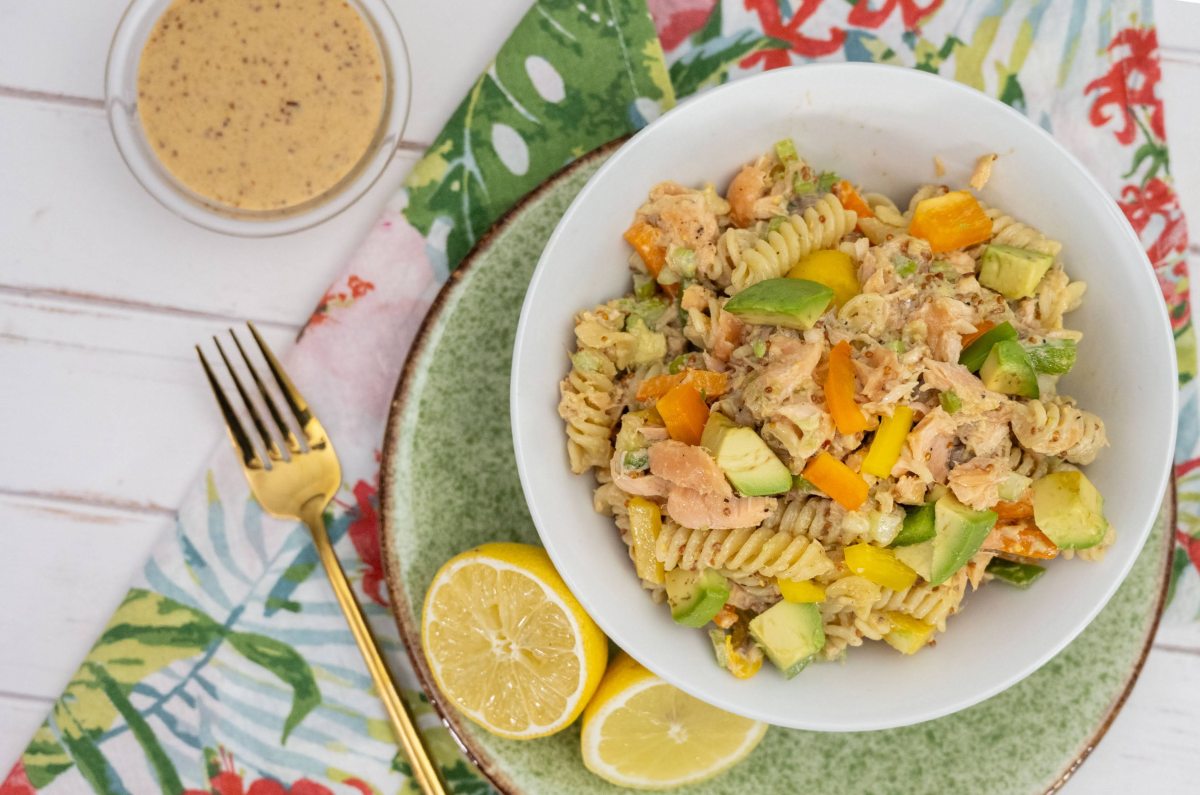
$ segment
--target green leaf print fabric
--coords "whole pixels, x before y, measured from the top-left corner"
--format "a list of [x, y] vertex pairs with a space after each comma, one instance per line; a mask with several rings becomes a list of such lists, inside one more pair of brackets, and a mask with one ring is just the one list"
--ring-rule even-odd
[[[646, 124], [687, 96], [746, 74], [818, 60], [861, 60], [915, 67], [970, 85], [1024, 112], [1075, 152], [1108, 189], [1145, 245], [1170, 313], [1178, 347], [1185, 410], [1180, 418], [1178, 543], [1165, 630], [1196, 620], [1200, 607], [1200, 425], [1194, 389], [1195, 351], [1186, 262], [1187, 231], [1169, 173], [1157, 47], [1149, 0], [1012, 0], [723, 0], [535, 0], [320, 302], [287, 364], [337, 442], [346, 479], [327, 516], [331, 537], [454, 792], [483, 794], [491, 789], [461, 754], [416, 687], [386, 605], [379, 546], [378, 455], [391, 395], [405, 352], [440, 286], [479, 238], [515, 202], [572, 159]], [[0, 795], [93, 792], [239, 795], [416, 792], [303, 526], [266, 517], [250, 497], [235, 459], [221, 439], [206, 471], [48, 717], [0, 785]]]

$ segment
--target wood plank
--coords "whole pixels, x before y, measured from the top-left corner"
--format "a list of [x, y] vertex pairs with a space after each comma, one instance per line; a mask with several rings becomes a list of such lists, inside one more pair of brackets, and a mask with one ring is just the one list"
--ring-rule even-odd
[[102, 112], [98, 109], [0, 97], [0, 151], [7, 152], [0, 186], [0, 286], [114, 300], [297, 325], [303, 323], [416, 160], [417, 153], [402, 149], [373, 188], [347, 212], [314, 229], [280, 238], [248, 239], [220, 235], [191, 225], [159, 206], [132, 177], [115, 150]]
[[[533, 0], [482, 1], [474, 0], [391, 0], [390, 4], [405, 37], [411, 64], [412, 103], [405, 140], [427, 143], [432, 140], [474, 80], [482, 72]], [[16, 3], [4, 9], [5, 22], [0, 27], [0, 86], [97, 100], [104, 97], [103, 79], [110, 40], [128, 0], [92, 0], [83, 4], [69, 0], [44, 0], [36, 3]], [[45, 58], [46, 41], [54, 40], [56, 58]]]
[[1197, 751], [1197, 717], [1200, 713], [1200, 656], [1190, 653], [1177, 653], [1156, 649], [1150, 654], [1137, 684], [1103, 740], [1090, 757], [1074, 775], [1063, 790], [1064, 795], [1084, 795], [1139, 792], [1172, 793], [1195, 792], [1200, 774], [1200, 755]]
[[[141, 312], [87, 302], [55, 300], [0, 292], [0, 372], [13, 375], [0, 379], [0, 402], [7, 416], [22, 418], [16, 437], [10, 438], [13, 452], [0, 457], [0, 492], [29, 492], [124, 505], [152, 511], [172, 512], [222, 436], [220, 419], [192, 347], [234, 324], [220, 319]], [[293, 328], [261, 327], [265, 337], [280, 355], [291, 347]]]
[[19, 756], [38, 727], [44, 719], [52, 705], [52, 701], [48, 699], [29, 697], [21, 697], [0, 693], [0, 777], [7, 775], [9, 769]]
[[57, 697], [123, 597], [134, 573], [142, 566], [154, 541], [174, 522], [172, 517], [85, 506], [72, 506], [46, 500], [0, 495], [0, 599], [0, 623], [5, 641], [0, 646], [0, 692], [48, 698]]

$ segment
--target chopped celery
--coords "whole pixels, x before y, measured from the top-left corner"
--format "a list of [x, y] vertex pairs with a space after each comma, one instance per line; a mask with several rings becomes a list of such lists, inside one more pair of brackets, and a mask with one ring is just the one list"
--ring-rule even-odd
[[898, 276], [905, 278], [912, 276], [917, 271], [917, 262], [908, 258], [902, 258], [900, 263], [896, 265], [895, 271]]
[[681, 354], [673, 359], [668, 366], [669, 373], [673, 375], [682, 372], [687, 366], [687, 354]]
[[579, 370], [589, 372], [597, 372], [601, 370], [606, 360], [600, 353], [587, 349], [583, 349], [571, 355], [572, 365]]
[[752, 344], [752, 349], [755, 356], [762, 359], [766, 354], [766, 343], [761, 340], [755, 340]]
[[677, 247], [672, 247], [667, 255], [667, 262], [669, 266], [677, 271], [682, 275], [688, 277], [694, 277], [696, 269], [695, 253], [691, 248]]
[[808, 180], [803, 180], [799, 174], [795, 178], [793, 185], [793, 191], [798, 196], [806, 195], [812, 193], [817, 190], [817, 185], [814, 181]]
[[639, 471], [648, 468], [648, 450], [639, 450], [625, 453], [623, 459], [623, 468], [628, 471]]
[[1039, 373], [1057, 375], [1069, 372], [1076, 360], [1077, 346], [1075, 340], [1065, 339], [1049, 339], [1037, 345], [1026, 345], [1025, 349], [1034, 368]]
[[635, 297], [640, 300], [648, 299], [653, 297], [657, 291], [657, 283], [651, 278], [635, 274], [634, 279], [635, 288], [634, 293]]
[[944, 411], [948, 414], [956, 414], [962, 407], [962, 399], [952, 390], [947, 390], [939, 393], [939, 401]]
[[778, 215], [771, 218], [767, 225], [768, 232], [774, 232], [780, 228], [786, 220], [786, 216]]
[[1028, 588], [1035, 581], [1045, 573], [1045, 568], [1034, 564], [1021, 563], [997, 557], [990, 561], [986, 571], [999, 579], [1009, 584], [1022, 589]]
[[798, 155], [792, 138], [785, 138], [775, 143], [775, 152], [780, 161], [787, 163], [798, 159]]
[[907, 351], [907, 347], [903, 341], [899, 339], [897, 339], [883, 345], [885, 347], [899, 355], [904, 353]]
[[816, 188], [818, 192], [825, 193], [829, 192], [832, 188], [840, 179], [836, 172], [828, 171], [830, 172], [821, 172], [818, 176]]

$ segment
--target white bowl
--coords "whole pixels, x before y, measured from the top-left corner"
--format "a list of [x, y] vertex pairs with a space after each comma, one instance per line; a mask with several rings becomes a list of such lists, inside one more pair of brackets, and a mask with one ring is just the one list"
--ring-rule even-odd
[[[1175, 355], [1162, 297], [1141, 246], [1114, 202], [1073, 156], [1024, 116], [974, 90], [913, 69], [839, 63], [777, 70], [711, 90], [670, 112], [635, 136], [604, 164], [572, 203], [543, 252], [523, 306], [513, 359], [511, 409], [516, 458], [529, 509], [547, 550], [573, 593], [612, 640], [648, 668], [687, 692], [726, 710], [782, 726], [823, 731], [874, 730], [917, 723], [961, 710], [1012, 686], [1058, 653], [1096, 616], [1129, 571], [1150, 530], [1170, 475], [1177, 408]], [[1119, 535], [1102, 563], [1062, 562], [1026, 592], [996, 584], [970, 596], [935, 647], [905, 658], [882, 643], [851, 649], [844, 664], [813, 664], [790, 682], [768, 669], [749, 681], [739, 681], [714, 664], [707, 633], [673, 624], [668, 611], [643, 592], [612, 522], [591, 509], [592, 477], [573, 475], [568, 468], [563, 424], [556, 412], [559, 382], [567, 371], [574, 313], [629, 291], [628, 250], [620, 235], [653, 185], [663, 180], [724, 186], [740, 166], [789, 135], [807, 161], [904, 202], [919, 184], [934, 181], [932, 158], [938, 154], [949, 169], [941, 181], [961, 187], [980, 153], [1001, 154], [982, 198], [1062, 241], [1067, 272], [1090, 283], [1084, 302], [1068, 324], [1085, 332], [1078, 363], [1060, 388], [1105, 420], [1112, 445], [1086, 471], [1106, 498], [1106, 513]]]

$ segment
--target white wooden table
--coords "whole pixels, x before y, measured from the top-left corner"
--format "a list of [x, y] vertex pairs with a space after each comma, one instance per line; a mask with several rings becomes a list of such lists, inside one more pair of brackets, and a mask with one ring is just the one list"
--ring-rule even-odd
[[[204, 337], [247, 319], [254, 320], [279, 350], [286, 349], [348, 253], [528, 5], [530, 0], [392, 0], [409, 43], [415, 89], [406, 143], [380, 182], [350, 212], [314, 230], [267, 242], [227, 238], [192, 227], [158, 206], [132, 179], [113, 146], [101, 106], [106, 47], [127, 0], [0, 0], [0, 444], [0, 759], [0, 775], [7, 771], [111, 613], [215, 443], [224, 443], [190, 346]], [[1160, 633], [1140, 681], [1103, 743], [1068, 786], [1068, 793], [1195, 792], [1200, 780], [1200, 628]], [[1200, 2], [1156, 0], [1172, 163], [1196, 240], [1200, 229]], [[1192, 246], [1193, 265], [1200, 265], [1200, 247]]]

